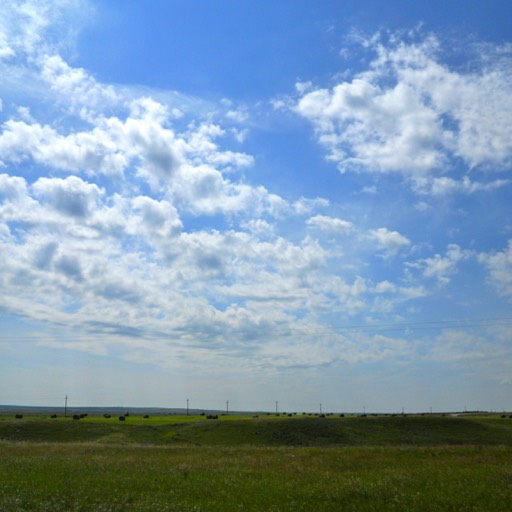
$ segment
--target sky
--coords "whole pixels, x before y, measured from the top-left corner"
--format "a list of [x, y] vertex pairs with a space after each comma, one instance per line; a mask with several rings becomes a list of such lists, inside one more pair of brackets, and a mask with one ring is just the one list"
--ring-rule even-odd
[[14, 0], [0, 3], [0, 404], [53, 406], [68, 405], [181, 407], [237, 410], [366, 412], [512, 410], [512, 4], [508, 1], [301, 0], [259, 1]]

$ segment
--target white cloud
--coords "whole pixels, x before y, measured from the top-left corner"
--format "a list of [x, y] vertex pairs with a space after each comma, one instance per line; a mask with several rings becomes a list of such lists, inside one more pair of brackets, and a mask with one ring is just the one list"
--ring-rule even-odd
[[176, 209], [169, 201], [158, 201], [146, 196], [139, 196], [132, 199], [132, 204], [134, 211], [140, 214], [131, 222], [127, 226], [130, 233], [135, 233], [144, 236], [152, 232], [160, 237], [168, 237], [179, 233], [183, 226]]
[[396, 286], [390, 282], [386, 280], [380, 282], [376, 285], [375, 290], [378, 293], [386, 293], [393, 292], [396, 290]]
[[91, 130], [61, 136], [55, 129], [35, 123], [29, 124], [22, 121], [7, 121], [0, 136], [0, 157], [6, 162], [20, 163], [31, 157], [35, 162], [67, 172], [85, 172], [89, 174], [122, 174], [133, 164], [137, 165], [137, 173], [155, 190], [168, 188], [187, 209], [195, 213], [238, 212], [250, 208], [275, 215], [289, 206], [279, 196], [270, 193], [263, 187], [257, 187], [229, 181], [219, 169], [230, 169], [252, 165], [252, 156], [221, 150], [211, 139], [224, 133], [219, 127], [202, 125], [179, 136], [166, 126], [167, 112], [163, 106], [151, 99], [144, 98], [132, 104], [131, 116], [123, 120], [116, 117], [97, 119], [97, 125]]
[[245, 228], [252, 233], [256, 235], [266, 235], [270, 236], [275, 233], [275, 229], [273, 225], [263, 219], [253, 219], [241, 223], [241, 227]]
[[[296, 320], [294, 311], [322, 301], [325, 293], [325, 279], [322, 275], [326, 254], [318, 243], [310, 239], [295, 244], [272, 233], [273, 227], [264, 219], [249, 221], [250, 233], [207, 231], [185, 232], [177, 210], [171, 202], [146, 196], [109, 196], [106, 191], [75, 176], [64, 178], [41, 178], [30, 188], [23, 179], [0, 175], [0, 218], [9, 225], [26, 222], [23, 232], [0, 238], [0, 250], [4, 258], [0, 276], [3, 291], [0, 306], [34, 319], [64, 324], [77, 331], [102, 334], [100, 342], [86, 342], [68, 347], [98, 353], [108, 353], [110, 344], [125, 347], [121, 350], [132, 360], [146, 359], [163, 364], [172, 351], [179, 350], [181, 362], [194, 359], [191, 353], [222, 343], [223, 355], [212, 359], [212, 367], [220, 359], [235, 357], [235, 339], [257, 337], [281, 324], [284, 333]], [[157, 341], [163, 332], [173, 336], [174, 344], [164, 350]], [[358, 283], [344, 291], [346, 305], [352, 304], [351, 296], [361, 293]], [[136, 333], [142, 341], [133, 345], [129, 333]], [[219, 301], [233, 304], [226, 309], [216, 306]]]
[[276, 216], [288, 209], [288, 204], [280, 197], [267, 191], [263, 186], [254, 187], [246, 184], [233, 182], [225, 179], [220, 171], [208, 165], [183, 165], [179, 170], [177, 177], [170, 185], [173, 194], [180, 203], [184, 209], [197, 215], [204, 214], [212, 215], [218, 213], [234, 214], [251, 211], [261, 214], [265, 213]]
[[0, 174], [0, 197], [3, 201], [7, 201], [14, 202], [21, 199], [25, 197], [27, 193], [27, 185], [25, 181], [22, 177], [10, 176], [6, 174]]
[[385, 228], [378, 228], [369, 232], [369, 236], [377, 242], [379, 248], [387, 252], [388, 254], [393, 255], [403, 248], [407, 247], [412, 243], [407, 238], [396, 231], [392, 231]]
[[247, 121], [248, 119], [248, 115], [247, 111], [243, 110], [228, 110], [225, 115], [229, 119], [237, 123], [243, 123]]
[[4, 222], [4, 231], [10, 234], [9, 222], [32, 222], [37, 223], [41, 218], [39, 203], [30, 197], [27, 183], [22, 177], [10, 176], [4, 174], [0, 174], [0, 224]]
[[220, 126], [213, 124], [202, 123], [198, 126], [192, 126], [190, 130], [184, 135], [185, 150], [191, 163], [198, 164], [206, 162], [214, 166], [221, 168], [225, 171], [232, 170], [238, 168], [249, 167], [254, 164], [254, 159], [251, 155], [230, 151], [220, 151], [217, 144], [215, 143], [215, 139], [226, 135], [226, 132]]
[[450, 244], [447, 248], [445, 255], [436, 254], [432, 257], [422, 259], [412, 263], [407, 263], [408, 267], [420, 269], [424, 277], [432, 279], [436, 279], [439, 284], [444, 285], [448, 284], [451, 280], [451, 276], [457, 273], [459, 263], [470, 257], [468, 251], [464, 251], [457, 244]]
[[[397, 38], [385, 47], [377, 37], [370, 44], [377, 53], [377, 58], [369, 65], [369, 69], [354, 76], [352, 80], [339, 83], [332, 88], [299, 89], [300, 96], [295, 106], [295, 111], [312, 122], [319, 141], [327, 150], [329, 158], [337, 163], [341, 171], [398, 172], [416, 179], [445, 171], [457, 158], [463, 160], [468, 168], [483, 167], [497, 169], [507, 168], [512, 159], [512, 141], [508, 135], [512, 128], [512, 62], [504, 57], [482, 65], [477, 71], [463, 72], [451, 70], [440, 62], [440, 44], [432, 37], [420, 43], [404, 43]], [[463, 182], [463, 190], [472, 191], [479, 187]]]
[[341, 234], [345, 234], [353, 230], [353, 224], [348, 221], [323, 215], [317, 215], [312, 217], [306, 221], [307, 225], [324, 231], [328, 231], [335, 232]]
[[166, 183], [185, 161], [183, 150], [183, 144], [171, 129], [165, 126], [168, 115], [167, 108], [150, 98], [141, 98], [132, 102], [130, 106], [130, 115], [125, 120], [115, 117], [100, 120], [99, 125], [113, 143], [115, 148], [127, 159], [133, 160], [138, 163], [138, 173], [155, 188], [161, 182]]
[[302, 197], [293, 203], [293, 208], [298, 215], [310, 214], [318, 208], [324, 208], [329, 206], [329, 200], [322, 198], [314, 198], [314, 199]]
[[99, 83], [84, 70], [80, 68], [74, 68], [68, 65], [59, 54], [41, 57], [41, 76], [49, 85], [57, 100], [62, 104], [72, 113], [80, 116], [85, 119], [91, 120], [107, 107], [118, 104], [121, 99], [113, 86], [106, 85]]
[[127, 156], [118, 150], [112, 137], [108, 132], [100, 128], [95, 128], [88, 132], [80, 132], [67, 135], [61, 135], [54, 129], [47, 125], [42, 126], [36, 122], [31, 123], [9, 120], [3, 124], [3, 130], [0, 135], [0, 158], [5, 162], [19, 163], [29, 158], [40, 164], [67, 172], [78, 172], [114, 174], [120, 174], [128, 164]]
[[[0, 21], [0, 73], [2, 77], [0, 84], [0, 90], [8, 95], [20, 98], [22, 94], [31, 97], [39, 103], [47, 101], [52, 104], [60, 102], [60, 98], [56, 92], [50, 90], [41, 74], [41, 67], [48, 58], [65, 52], [70, 53], [75, 49], [77, 30], [92, 19], [93, 9], [91, 3], [86, 0], [13, 0], [9, 2], [2, 2]], [[88, 96], [86, 89], [81, 90]]]
[[479, 255], [479, 261], [485, 265], [489, 273], [489, 282], [495, 287], [499, 294], [512, 299], [512, 240], [509, 240], [507, 247], [502, 251], [491, 253], [483, 253]]
[[82, 218], [88, 217], [95, 208], [99, 197], [104, 193], [94, 184], [87, 183], [76, 177], [72, 176], [65, 179], [51, 178], [39, 178], [33, 186], [35, 194], [50, 204], [54, 208], [60, 212], [71, 217]]
[[374, 287], [369, 289], [370, 292], [376, 295], [371, 305], [368, 309], [372, 314], [376, 313], [380, 315], [384, 313], [387, 317], [394, 312], [398, 321], [403, 321], [399, 312], [402, 310], [403, 303], [415, 299], [426, 296], [427, 292], [422, 286], [410, 287], [400, 286], [387, 280], [384, 280], [377, 283]]
[[1, 43], [2, 53], [4, 57], [11, 57], [20, 52], [30, 53], [37, 49], [42, 43], [42, 36], [46, 30], [50, 22], [49, 18], [51, 9], [51, 3], [45, 1], [37, 3], [28, 1], [25, 2], [16, 0], [3, 7], [3, 15], [0, 24]]
[[444, 176], [445, 177], [429, 177], [416, 179], [415, 189], [419, 192], [438, 196], [453, 193], [461, 193], [470, 194], [495, 190], [509, 185], [511, 181], [507, 179], [499, 179], [482, 182], [472, 181], [469, 177], [465, 176], [460, 180], [456, 180], [452, 178]]

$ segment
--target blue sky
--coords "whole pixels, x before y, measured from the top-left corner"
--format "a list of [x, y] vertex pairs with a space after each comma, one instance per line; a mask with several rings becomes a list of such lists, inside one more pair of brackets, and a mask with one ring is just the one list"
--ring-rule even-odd
[[512, 409], [512, 211], [512, 49], [509, 2], [300, 1], [254, 2], [40, 0], [11, 2], [0, 7], [0, 403], [59, 406], [67, 394], [71, 404], [183, 407], [216, 408], [273, 410], [277, 400], [283, 410], [362, 411]]

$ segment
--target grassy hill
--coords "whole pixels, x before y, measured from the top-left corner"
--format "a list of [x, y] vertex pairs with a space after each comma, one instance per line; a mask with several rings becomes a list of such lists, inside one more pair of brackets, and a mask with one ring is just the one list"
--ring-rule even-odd
[[122, 422], [116, 417], [108, 419], [90, 416], [77, 421], [70, 418], [51, 418], [38, 416], [26, 416], [22, 419], [15, 419], [11, 416], [0, 416], [0, 439], [13, 441], [50, 442], [91, 442], [121, 444], [165, 445], [186, 444], [209, 446], [387, 446], [406, 445], [425, 446], [448, 445], [501, 445], [512, 446], [512, 419], [498, 416], [472, 417], [426, 416], [326, 417], [304, 416], [284, 417], [264, 416], [257, 418], [249, 416], [221, 416], [216, 420], [210, 420], [202, 416], [157, 416], [147, 419], [131, 415]]

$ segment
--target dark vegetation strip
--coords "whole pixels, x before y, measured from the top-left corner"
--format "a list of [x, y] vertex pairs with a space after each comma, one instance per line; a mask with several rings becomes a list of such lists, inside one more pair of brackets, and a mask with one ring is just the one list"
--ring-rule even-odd
[[40, 442], [87, 442], [160, 445], [179, 444], [223, 446], [385, 446], [408, 445], [426, 446], [447, 445], [503, 445], [512, 446], [512, 420], [495, 417], [462, 417], [422, 416], [321, 418], [317, 417], [266, 418], [232, 418], [209, 420], [199, 417], [158, 417], [146, 419], [129, 416], [121, 423], [117, 418], [89, 417], [76, 421], [69, 418], [52, 419], [26, 416], [22, 419], [0, 416], [0, 440]]

